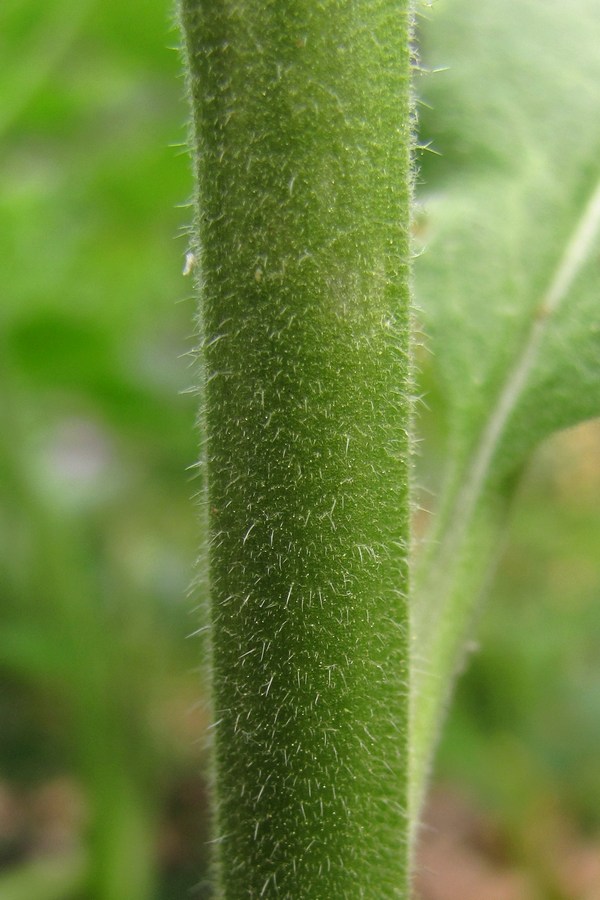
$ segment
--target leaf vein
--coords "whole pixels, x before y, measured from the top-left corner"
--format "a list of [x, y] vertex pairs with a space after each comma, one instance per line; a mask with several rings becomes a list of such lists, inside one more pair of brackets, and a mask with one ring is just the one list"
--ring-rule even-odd
[[440, 548], [438, 559], [442, 565], [453, 556], [464, 536], [487, 478], [505, 428], [523, 393], [538, 356], [539, 350], [552, 318], [567, 299], [570, 289], [589, 257], [600, 234], [600, 181], [598, 181], [573, 231], [547, 290], [535, 310], [534, 317], [524, 343], [513, 367], [509, 372], [496, 404], [483, 431], [464, 481], [457, 495]]

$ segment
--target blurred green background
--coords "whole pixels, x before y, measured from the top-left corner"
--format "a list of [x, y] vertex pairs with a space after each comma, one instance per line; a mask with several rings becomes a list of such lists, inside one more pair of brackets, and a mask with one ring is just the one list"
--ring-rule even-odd
[[198, 531], [194, 502], [197, 435], [195, 427], [194, 316], [191, 279], [182, 278], [191, 187], [190, 164], [184, 149], [187, 116], [172, 8], [166, 0], [78, 0], [5, 0], [0, 6], [0, 379], [0, 898], [76, 897], [103, 900], [205, 896], [206, 825], [199, 645], [190, 635], [198, 626], [193, 585]]
[[[204, 711], [194, 565], [200, 531], [194, 502], [198, 435], [195, 426], [194, 309], [190, 280], [182, 277], [192, 178], [185, 143], [187, 115], [171, 4], [165, 0], [4, 0], [0, 8], [0, 542], [0, 899], [10, 900], [173, 900], [208, 897]], [[589, 424], [541, 449], [525, 480], [508, 546], [480, 627], [482, 650], [472, 654], [442, 746], [417, 881], [423, 899], [597, 898], [600, 877], [600, 625], [598, 548], [600, 544], [600, 427]], [[424, 484], [436, 463], [432, 414], [422, 413], [422, 428], [430, 444], [421, 457]]]

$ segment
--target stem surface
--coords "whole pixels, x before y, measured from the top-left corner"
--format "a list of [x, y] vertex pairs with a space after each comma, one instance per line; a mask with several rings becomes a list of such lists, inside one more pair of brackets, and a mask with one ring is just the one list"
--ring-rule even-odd
[[217, 890], [228, 900], [266, 897], [320, 899], [407, 897], [408, 637], [407, 605], [409, 369], [410, 3], [372, 0], [182, 0], [181, 11], [193, 116], [193, 148], [198, 188], [197, 230], [204, 374], [202, 419], [209, 527], [210, 636], [215, 737]]

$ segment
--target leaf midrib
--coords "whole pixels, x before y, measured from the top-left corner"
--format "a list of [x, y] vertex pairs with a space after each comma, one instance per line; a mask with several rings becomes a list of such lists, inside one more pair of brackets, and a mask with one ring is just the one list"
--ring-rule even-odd
[[532, 321], [499, 393], [497, 402], [486, 423], [462, 482], [458, 488], [442, 534], [430, 576], [439, 570], [448, 572], [454, 568], [447, 563], [456, 558], [488, 479], [494, 459], [509, 420], [523, 394], [545, 336], [554, 317], [567, 299], [571, 288], [587, 261], [600, 234], [600, 180], [598, 180], [566, 244], [565, 249], [547, 289], [540, 301], [534, 308]]

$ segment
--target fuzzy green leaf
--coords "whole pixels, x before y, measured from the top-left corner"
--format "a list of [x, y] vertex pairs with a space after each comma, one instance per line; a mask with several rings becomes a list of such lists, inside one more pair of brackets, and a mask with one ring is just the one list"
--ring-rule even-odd
[[417, 267], [417, 298], [423, 309], [438, 376], [446, 396], [448, 431], [457, 480], [475, 480], [480, 491], [489, 477], [505, 475], [547, 434], [600, 413], [600, 79], [600, 6], [597, 0], [576, 0], [567, 8], [559, 2], [472, 0], [448, 0], [435, 5], [424, 33], [425, 62], [448, 68], [427, 77], [424, 94], [432, 111], [422, 117], [424, 136], [443, 157], [424, 170], [435, 194], [427, 204], [426, 249]]
[[432, 534], [421, 557], [414, 617], [415, 674], [413, 693], [413, 812], [420, 803], [428, 762], [485, 575], [498, 551], [496, 523], [510, 479], [535, 445], [554, 431], [600, 413], [600, 152], [600, 6], [597, 0], [576, 0], [569, 4], [531, 0], [442, 0], [430, 9], [423, 30], [422, 53], [425, 64], [436, 71], [422, 79], [422, 138], [440, 155], [422, 160], [424, 218], [415, 222], [425, 245], [416, 267], [416, 294], [431, 355], [432, 404], [446, 421], [446, 470]]

